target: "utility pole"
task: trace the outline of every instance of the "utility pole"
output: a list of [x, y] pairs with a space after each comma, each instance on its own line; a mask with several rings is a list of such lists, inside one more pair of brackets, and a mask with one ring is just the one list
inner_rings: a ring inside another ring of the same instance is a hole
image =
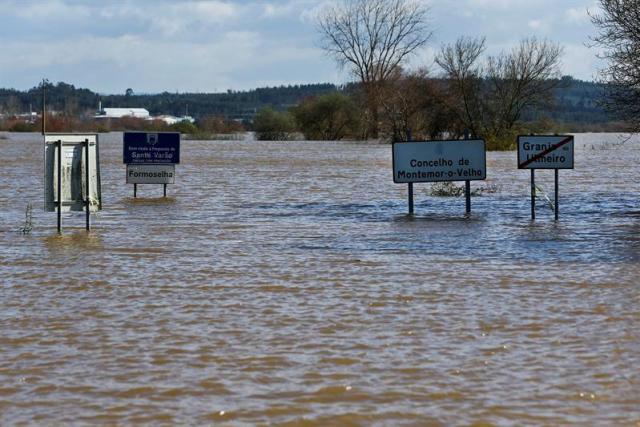
[[42, 135], [44, 136], [46, 133], [46, 82], [47, 80], [43, 78], [42, 83]]

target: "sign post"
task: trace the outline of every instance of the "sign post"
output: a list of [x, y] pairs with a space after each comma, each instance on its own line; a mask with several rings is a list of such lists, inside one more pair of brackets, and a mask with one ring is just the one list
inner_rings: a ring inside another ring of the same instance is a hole
[[44, 155], [45, 211], [57, 212], [57, 227], [58, 233], [62, 233], [62, 211], [85, 211], [86, 230], [90, 231], [90, 212], [102, 209], [100, 179], [98, 140], [97, 134], [46, 134], [44, 138]]
[[536, 220], [535, 203], [536, 196], [535, 179], [535, 169], [554, 169], [555, 185], [554, 184], [555, 195], [554, 216], [556, 221], [559, 220], [559, 169], [574, 169], [574, 137], [570, 135], [539, 136], [529, 135], [529, 136], [518, 136], [518, 169], [531, 169], [531, 219]]
[[58, 140], [57, 143], [58, 148], [57, 155], [57, 228], [58, 234], [62, 234], [62, 140]]
[[[408, 211], [409, 215], [413, 215], [414, 213], [414, 191], [413, 182], [409, 182], [408, 185]], [[406, 129], [407, 137], [407, 142], [412, 142], [413, 140], [412, 132], [411, 128]]]
[[484, 140], [452, 140], [448, 141], [398, 142], [392, 145], [394, 183], [409, 183], [409, 214], [413, 213], [413, 183], [421, 182], [467, 181], [467, 212], [471, 211], [470, 190], [470, 180], [486, 180], [486, 152]]
[[413, 182], [409, 182], [408, 185], [408, 213], [412, 215], [413, 213], [414, 215], [414, 193]]
[[554, 187], [555, 201], [555, 207], [554, 212], [555, 210], [555, 220], [558, 221], [559, 219], [559, 169], [555, 169], [555, 183]]
[[[466, 213], [468, 216], [471, 212], [471, 188], [470, 184], [471, 184], [469, 180], [465, 180], [465, 189], [466, 209]], [[464, 137], [465, 140], [469, 140], [469, 130], [465, 128]]]
[[531, 216], [532, 220], [535, 220], [536, 216], [535, 206], [536, 204], [536, 198], [535, 177], [535, 169], [531, 169]]
[[134, 185], [134, 198], [137, 198], [137, 184], [163, 184], [163, 194], [166, 199], [167, 184], [175, 184], [175, 165], [180, 163], [180, 133], [169, 132], [159, 133], [133, 132], [125, 132], [123, 139], [123, 162], [127, 165], [126, 174], [126, 183]]
[[85, 198], [86, 226], [86, 231], [90, 231], [90, 171], [89, 148], [90, 150], [89, 140], [85, 139], [84, 145], [85, 151]]

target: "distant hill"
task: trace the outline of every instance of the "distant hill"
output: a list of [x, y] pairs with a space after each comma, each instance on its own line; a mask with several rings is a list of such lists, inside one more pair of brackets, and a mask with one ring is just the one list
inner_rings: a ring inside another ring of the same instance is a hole
[[578, 80], [566, 76], [561, 79], [561, 83], [555, 92], [555, 104], [553, 110], [537, 111], [527, 111], [522, 120], [527, 121], [539, 120], [544, 117], [558, 122], [587, 124], [604, 123], [614, 120], [599, 104], [599, 100], [604, 96], [605, 88], [602, 84]]
[[[285, 109], [298, 104], [304, 98], [317, 96], [337, 90], [336, 85], [326, 84], [297, 85], [255, 89], [248, 91], [228, 91], [224, 93], [178, 93], [103, 95], [84, 89], [80, 89], [63, 82], [53, 85], [47, 85], [46, 101], [48, 109], [78, 115], [95, 114], [101, 101], [103, 108], [114, 107], [137, 107], [146, 108], [153, 115], [169, 114], [177, 116], [190, 115], [197, 118], [210, 115], [222, 116], [227, 118], [240, 119], [252, 118], [258, 110], [266, 106], [271, 106], [277, 109]], [[0, 89], [0, 112], [21, 113], [40, 110], [42, 105], [42, 94], [41, 87], [35, 87], [27, 91], [19, 91], [12, 89]]]
[[[305, 98], [317, 96], [342, 89], [332, 84], [312, 84], [262, 88], [246, 91], [228, 91], [224, 93], [183, 93], [137, 94], [132, 93], [120, 95], [101, 95], [88, 89], [77, 88], [72, 85], [63, 82], [47, 86], [47, 104], [49, 109], [67, 113], [75, 116], [94, 115], [101, 101], [103, 107], [140, 107], [148, 109], [152, 115], [166, 114], [180, 116], [187, 114], [197, 118], [214, 115], [230, 119], [249, 120], [263, 107], [270, 106], [278, 110], [284, 110], [299, 103]], [[610, 122], [611, 118], [598, 104], [598, 100], [603, 92], [603, 86], [597, 83], [576, 80], [565, 76], [555, 94], [556, 100], [555, 108], [548, 111], [529, 111], [523, 116], [524, 121], [534, 121], [548, 119], [561, 123], [570, 123], [578, 125], [590, 125]], [[27, 112], [31, 109], [37, 111], [41, 109], [41, 88], [35, 87], [27, 91], [19, 91], [12, 89], [0, 89], [0, 113], [14, 114]]]

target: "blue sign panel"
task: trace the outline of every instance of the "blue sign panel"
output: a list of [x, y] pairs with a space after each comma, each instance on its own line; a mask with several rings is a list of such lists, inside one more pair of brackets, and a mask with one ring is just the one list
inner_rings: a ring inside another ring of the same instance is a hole
[[125, 164], [176, 164], [180, 163], [180, 133], [157, 133], [135, 132], [124, 132], [123, 157]]

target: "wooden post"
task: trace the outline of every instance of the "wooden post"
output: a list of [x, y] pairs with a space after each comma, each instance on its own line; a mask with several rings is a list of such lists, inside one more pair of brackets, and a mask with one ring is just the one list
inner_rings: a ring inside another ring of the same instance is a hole
[[137, 198], [137, 184], [134, 183], [134, 198]]
[[164, 198], [168, 197], [167, 196], [167, 184], [164, 184]]

